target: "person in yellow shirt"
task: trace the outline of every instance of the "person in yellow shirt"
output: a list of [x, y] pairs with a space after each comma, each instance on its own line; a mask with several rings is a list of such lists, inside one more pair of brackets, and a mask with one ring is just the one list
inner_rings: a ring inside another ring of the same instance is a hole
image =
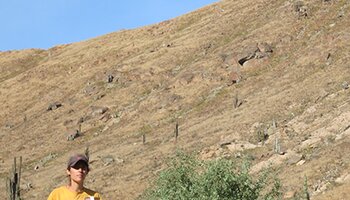
[[68, 162], [67, 169], [67, 173], [70, 179], [68, 185], [59, 187], [53, 190], [50, 194], [47, 200], [102, 200], [102, 199], [99, 193], [84, 187], [84, 181], [90, 169], [89, 166], [89, 160], [87, 156], [83, 154], [77, 154], [72, 156], [71, 156]]

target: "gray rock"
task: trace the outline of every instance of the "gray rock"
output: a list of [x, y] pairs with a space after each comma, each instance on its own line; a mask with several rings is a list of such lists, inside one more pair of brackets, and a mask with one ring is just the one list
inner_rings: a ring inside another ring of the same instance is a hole
[[349, 86], [348, 81], [347, 83], [346, 81], [342, 83], [342, 87], [344, 90], [349, 89]]
[[107, 83], [109, 83], [113, 82], [114, 76], [110, 74], [107, 76]]
[[115, 160], [113, 156], [109, 155], [107, 156], [101, 158], [101, 159], [105, 167], [106, 166], [107, 166], [115, 162]]
[[62, 104], [58, 102], [56, 102], [49, 104], [49, 105], [47, 109], [47, 111], [55, 110], [62, 106]]
[[73, 123], [73, 120], [69, 119], [70, 120], [65, 120], [63, 124], [65, 126], [69, 125], [69, 124]]
[[73, 141], [74, 140], [81, 135], [79, 131], [80, 130], [76, 130], [72, 133], [71, 133], [67, 136], [67, 140], [69, 141]]
[[87, 95], [91, 95], [96, 94], [100, 91], [99, 90], [96, 86], [92, 85], [88, 85], [83, 89], [83, 93]]
[[84, 117], [80, 117], [77, 122], [77, 124], [79, 124], [83, 123], [86, 119]]
[[100, 94], [94, 97], [95, 102], [96, 101], [104, 97], [106, 95], [104, 94]]
[[271, 45], [265, 42], [262, 42], [249, 47], [244, 51], [247, 53], [243, 53], [241, 57], [241, 58], [238, 59], [238, 62], [242, 67], [244, 63], [252, 59], [259, 59], [264, 58], [270, 55], [273, 51], [273, 49]]
[[259, 52], [259, 48], [258, 48], [257, 44], [253, 44], [255, 45], [251, 45], [246, 47], [245, 48], [243, 52], [238, 59], [238, 63], [243, 66], [244, 63], [251, 59], [254, 59], [257, 51], [258, 52]]
[[51, 161], [57, 157], [57, 154], [55, 153], [50, 153], [50, 154], [42, 158], [39, 162], [34, 168], [34, 170], [38, 170], [39, 168], [44, 167], [47, 163]]
[[291, 155], [291, 156], [287, 161], [286, 163], [289, 165], [292, 165], [297, 163], [302, 159], [302, 155], [296, 154], [295, 155]]
[[33, 184], [30, 182], [26, 182], [28, 183], [21, 184], [21, 186], [20, 186], [23, 190], [27, 192], [31, 190], [32, 188], [33, 190]]
[[257, 48], [258, 46], [259, 51], [262, 53], [272, 53], [273, 51], [273, 49], [271, 45], [266, 42], [260, 42], [262, 43], [258, 43]]
[[294, 8], [294, 10], [297, 14], [299, 18], [303, 17], [307, 17], [308, 15], [308, 8], [304, 3], [303, 1], [298, 1], [296, 2], [295, 2], [293, 6]]
[[7, 124], [6, 123], [5, 128], [10, 129], [14, 127], [14, 125], [12, 124]]
[[294, 12], [299, 12], [301, 8], [301, 7], [305, 6], [303, 1], [299, 1], [295, 2], [293, 6], [294, 8]]
[[102, 115], [106, 112], [108, 111], [108, 107], [92, 106], [91, 108], [92, 112], [92, 116], [95, 116]]

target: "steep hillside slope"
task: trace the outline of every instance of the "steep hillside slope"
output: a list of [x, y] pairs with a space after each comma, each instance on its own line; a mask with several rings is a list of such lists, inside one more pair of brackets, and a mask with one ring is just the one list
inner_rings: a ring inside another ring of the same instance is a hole
[[[9, 172], [14, 157], [23, 156], [22, 196], [26, 199], [45, 199], [52, 189], [66, 182], [65, 169], [66, 158], [73, 152], [82, 152], [87, 145], [90, 149], [92, 171], [89, 175], [87, 186], [100, 191], [105, 199], [135, 199], [142, 193], [159, 171], [165, 167], [166, 158], [172, 155], [179, 148], [191, 152], [198, 152], [201, 159], [209, 159], [223, 156], [238, 160], [243, 154], [252, 157], [252, 174], [267, 166], [277, 167], [287, 197], [292, 196], [302, 188], [306, 175], [312, 199], [349, 199], [349, 172], [350, 134], [349, 90], [347, 84], [350, 80], [350, 64], [349, 45], [350, 39], [349, 0], [309, 0], [302, 1], [280, 0], [225, 0], [175, 19], [137, 29], [120, 31], [82, 42], [57, 46], [47, 50], [32, 49], [21, 51], [0, 52], [0, 167], [0, 177], [2, 183]], [[176, 143], [174, 137], [175, 123], [179, 123], [179, 136]], [[5, 184], [0, 185], [0, 198], [5, 199]], [[79, 130], [80, 125], [81, 131], [80, 137], [69, 136]], [[115, 77], [107, 82], [109, 74]], [[143, 133], [147, 141], [143, 145]]]

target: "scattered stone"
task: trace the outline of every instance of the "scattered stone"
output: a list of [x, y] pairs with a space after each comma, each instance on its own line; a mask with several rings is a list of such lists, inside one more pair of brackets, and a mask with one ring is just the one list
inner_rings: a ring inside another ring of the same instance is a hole
[[50, 153], [50, 154], [46, 156], [39, 161], [37, 165], [35, 165], [34, 170], [36, 171], [41, 167], [45, 166], [46, 164], [47, 163], [51, 161], [52, 160], [57, 157], [57, 154], [55, 153]]
[[335, 178], [335, 183], [341, 184], [350, 182], [350, 174], [344, 174], [342, 175], [336, 179]]
[[71, 120], [65, 120], [63, 124], [65, 126], [69, 125], [69, 124], [73, 123], [73, 120], [69, 119]]
[[267, 57], [272, 53], [273, 53], [273, 49], [271, 45], [265, 42], [262, 42], [258, 43], [252, 47], [249, 47], [248, 50], [246, 50], [247, 53], [238, 60], [238, 63], [242, 66], [244, 66], [244, 62], [245, 63], [250, 60], [255, 59], [261, 59]]
[[122, 159], [117, 158], [115, 161], [117, 164], [124, 163], [124, 160]]
[[235, 109], [240, 107], [243, 103], [244, 102], [240, 99], [239, 99], [237, 94], [236, 94], [233, 99], [233, 106]]
[[300, 8], [304, 6], [304, 2], [302, 1], [297, 1], [293, 4], [294, 10], [294, 12], [298, 12], [300, 9]]
[[274, 166], [279, 165], [284, 163], [286, 158], [287, 158], [288, 154], [282, 155], [282, 156], [274, 154], [271, 157], [266, 160], [262, 161], [251, 167], [251, 173], [255, 173], [262, 170], [263, 169], [269, 168]]
[[168, 47], [168, 48], [173, 46], [173, 43], [166, 43], [168, 44], [164, 43], [160, 46], [164, 47]]
[[228, 84], [228, 86], [230, 86], [234, 84], [239, 83], [241, 81], [242, 77], [239, 71], [232, 71], [230, 74], [230, 80]]
[[183, 85], [187, 85], [189, 84], [194, 80], [195, 76], [193, 73], [186, 73], [182, 75], [181, 75], [179, 79], [180, 84]]
[[106, 166], [107, 166], [111, 164], [115, 161], [113, 157], [114, 156], [109, 156], [111, 155], [104, 157], [101, 158], [101, 159], [105, 167]]
[[293, 41], [293, 37], [290, 35], [285, 35], [281, 37], [280, 42], [283, 43], [288, 43], [292, 41]]
[[314, 184], [313, 187], [314, 190], [313, 195], [316, 195], [324, 191], [328, 188], [329, 185], [330, 187], [330, 182], [326, 181], [318, 180], [317, 183]]
[[305, 160], [301, 160], [295, 165], [299, 166], [303, 165], [306, 161]]
[[262, 144], [263, 146], [267, 140], [268, 140], [270, 135], [273, 135], [271, 134], [273, 133], [269, 134], [269, 129], [265, 127], [264, 129], [264, 127], [260, 127], [256, 132], [256, 136], [257, 142]]
[[342, 83], [342, 87], [344, 90], [349, 89], [349, 86], [348, 81], [347, 83], [346, 81]]
[[7, 124], [6, 123], [5, 128], [10, 129], [14, 127], [14, 125], [12, 124]]
[[242, 156], [241, 152], [236, 152], [238, 153], [234, 153], [234, 157], [237, 158], [242, 158]]
[[106, 112], [108, 111], [108, 107], [93, 106], [91, 107], [92, 111], [92, 116], [95, 116], [102, 115]]
[[105, 113], [99, 117], [99, 121], [100, 120], [104, 122], [106, 122], [112, 118], [112, 117], [109, 113]]
[[295, 197], [296, 193], [295, 191], [289, 191], [285, 193], [283, 197], [283, 199], [290, 199], [294, 197]]
[[107, 155], [107, 156], [101, 158], [101, 162], [102, 161], [104, 166], [108, 166], [112, 164], [113, 163], [118, 163], [116, 164], [124, 163], [124, 160], [118, 158], [116, 159], [112, 156], [111, 155]]
[[229, 145], [233, 143], [237, 140], [237, 136], [233, 135], [222, 135], [220, 138], [220, 142], [217, 144], [221, 147], [225, 147], [223, 146]]
[[331, 53], [327, 53], [326, 59], [325, 62], [326, 60], [326, 65], [331, 65], [332, 63], [332, 57]]
[[308, 8], [304, 3], [303, 1], [298, 1], [296, 2], [295, 2], [293, 6], [294, 6], [294, 10], [297, 14], [299, 18], [303, 17], [307, 17], [308, 15]]
[[80, 124], [84, 122], [85, 121], [84, 117], [80, 117], [77, 122], [77, 124]]
[[29, 182], [25, 184], [25, 191], [28, 191], [32, 189], [33, 187], [32, 183]]
[[298, 16], [301, 17], [307, 17], [308, 15], [308, 7], [306, 6], [302, 6], [304, 7], [301, 7], [298, 13]]
[[271, 45], [265, 42], [260, 42], [262, 43], [258, 43], [257, 48], [258, 46], [259, 51], [262, 53], [272, 53], [273, 51], [273, 49]]
[[106, 95], [104, 94], [100, 94], [94, 97], [95, 102], [96, 101], [104, 97]]
[[267, 53], [259, 52], [261, 51], [257, 52], [256, 53], [254, 57], [256, 59], [261, 59], [265, 57], [267, 57], [268, 54]]
[[67, 136], [67, 140], [69, 141], [73, 141], [74, 140], [81, 135], [79, 131], [80, 130], [76, 130], [72, 133], [71, 133]]
[[171, 95], [167, 98], [169, 102], [173, 102], [172, 103], [182, 99], [184, 98], [180, 95], [176, 94], [173, 94]]
[[225, 146], [227, 147], [229, 151], [233, 152], [237, 151], [241, 151], [249, 149], [253, 149], [257, 147], [257, 145], [252, 144], [248, 142], [242, 141], [238, 141], [236, 142]]
[[222, 141], [219, 143], [220, 147], [223, 147], [231, 144], [235, 141], [231, 141], [225, 140], [227, 141]]
[[260, 51], [259, 50], [256, 46], [254, 48], [246, 53], [246, 55], [239, 59], [238, 62], [242, 67], [244, 63], [249, 60], [255, 58], [256, 52]]
[[99, 90], [96, 86], [92, 85], [88, 84], [90, 85], [88, 85], [83, 89], [83, 93], [90, 96], [90, 95], [97, 94]]
[[341, 18], [345, 16], [345, 14], [344, 10], [343, 10], [339, 11], [339, 12], [337, 16], [339, 18]]
[[298, 154], [293, 154], [293, 156], [292, 154], [286, 162], [288, 165], [293, 165], [297, 163], [302, 159], [302, 155]]
[[114, 78], [114, 76], [110, 74], [107, 76], [107, 83], [112, 83]]
[[202, 150], [200, 154], [200, 158], [203, 160], [209, 160], [217, 156], [218, 154], [218, 152], [219, 148], [214, 146], [212, 147], [206, 148]]
[[62, 104], [58, 102], [53, 102], [55, 103], [52, 103], [48, 106], [47, 111], [55, 110], [62, 106]]
[[275, 129], [277, 128], [277, 123], [274, 118], [272, 122], [272, 127], [270, 128]]

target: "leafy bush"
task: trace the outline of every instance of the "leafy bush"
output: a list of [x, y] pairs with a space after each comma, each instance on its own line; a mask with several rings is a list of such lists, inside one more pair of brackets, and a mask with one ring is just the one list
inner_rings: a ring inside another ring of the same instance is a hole
[[168, 168], [160, 173], [159, 177], [151, 188], [145, 192], [142, 199], [155, 200], [155, 199], [184, 200], [197, 200], [258, 200], [262, 199], [267, 200], [281, 199], [281, 183], [275, 178], [271, 178], [271, 174], [267, 171], [261, 173], [259, 177], [255, 179], [248, 173], [250, 167], [246, 164], [241, 167], [237, 167], [231, 160], [221, 159], [210, 161], [199, 161], [190, 156], [180, 152], [169, 164]]

